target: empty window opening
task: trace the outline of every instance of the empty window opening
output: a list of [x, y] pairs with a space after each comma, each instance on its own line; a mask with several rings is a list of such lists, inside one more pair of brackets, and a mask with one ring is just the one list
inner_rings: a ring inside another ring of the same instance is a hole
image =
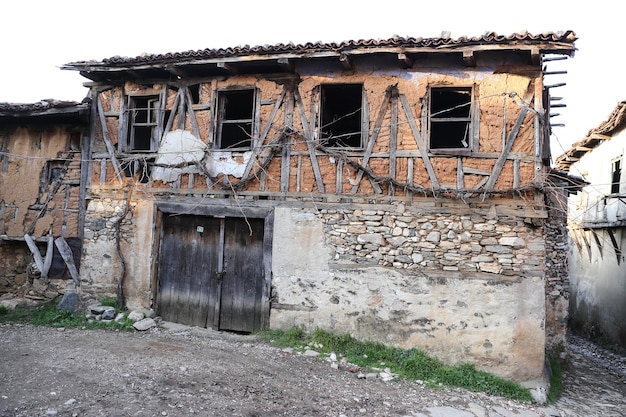
[[431, 89], [430, 100], [430, 111], [429, 115], [430, 129], [430, 149], [467, 149], [471, 148], [471, 106], [472, 88], [461, 88], [439, 87]]
[[54, 183], [62, 180], [66, 170], [66, 162], [63, 160], [49, 160], [46, 164], [44, 175], [45, 175], [45, 180], [43, 181], [46, 185], [50, 185]]
[[345, 147], [358, 148], [362, 147], [361, 133], [362, 109], [362, 104], [363, 100], [361, 84], [339, 84], [337, 85], [323, 85], [321, 88], [321, 121], [320, 119], [322, 145], [332, 147]]
[[189, 93], [191, 98], [192, 104], [199, 104], [200, 102], [200, 84], [196, 84], [194, 85], [190, 85], [188, 88]]
[[617, 159], [612, 162], [612, 167], [611, 194], [617, 194], [620, 192], [621, 172], [621, 159]]
[[254, 90], [248, 89], [246, 90], [240, 90], [222, 91], [218, 93], [218, 125], [216, 141], [216, 147], [221, 149], [238, 148], [250, 148], [251, 144], [254, 109]]
[[151, 152], [156, 150], [158, 121], [159, 101], [158, 96], [138, 96], [130, 98], [130, 118], [127, 150], [133, 152]]

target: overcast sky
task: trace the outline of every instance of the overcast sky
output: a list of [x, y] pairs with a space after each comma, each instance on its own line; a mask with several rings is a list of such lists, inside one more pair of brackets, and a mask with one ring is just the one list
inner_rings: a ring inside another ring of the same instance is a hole
[[454, 0], [438, 1], [402, 0], [374, 2], [330, 0], [298, 1], [260, 0], [256, 1], [126, 0], [91, 1], [87, 0], [22, 0], [3, 2], [0, 15], [3, 39], [0, 45], [0, 102], [29, 103], [48, 98], [81, 101], [88, 92], [81, 84], [86, 80], [74, 71], [62, 71], [58, 67], [69, 62], [153, 53], [175, 52], [242, 45], [258, 45], [284, 43], [331, 42], [355, 39], [380, 39], [394, 36], [437, 37], [448, 30], [452, 37], [479, 36], [486, 32], [508, 35], [526, 30], [532, 33], [574, 30], [578, 37], [575, 58], [548, 65], [548, 70], [568, 70], [567, 76], [546, 76], [546, 85], [565, 81], [567, 86], [554, 89], [552, 94], [565, 98], [561, 101], [567, 105], [553, 121], [567, 126], [554, 129], [552, 154], [557, 156], [573, 142], [583, 139], [587, 132], [603, 122], [620, 101], [626, 100], [626, 79], [623, 75], [626, 59], [621, 45], [623, 17], [612, 0], [596, 0], [581, 8], [572, 1], [507, 2], [486, 0], [466, 1]]

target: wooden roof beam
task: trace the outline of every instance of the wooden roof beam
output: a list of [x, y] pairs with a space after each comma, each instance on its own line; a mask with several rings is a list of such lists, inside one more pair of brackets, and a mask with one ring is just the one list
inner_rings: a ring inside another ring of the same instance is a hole
[[398, 60], [402, 63], [405, 68], [412, 68], [414, 64], [414, 59], [410, 57], [407, 54], [403, 53], [398, 53], [397, 56]]
[[223, 69], [228, 72], [234, 74], [238, 73], [237, 72], [236, 68], [231, 64], [223, 61], [220, 61], [216, 63], [217, 68]]
[[341, 54], [340, 55], [339, 60], [344, 68], [344, 69], [349, 70], [353, 70], [353, 68], [351, 60], [348, 54], [343, 53]]
[[287, 72], [294, 72], [295, 68], [294, 61], [289, 59], [285, 57], [281, 58], [278, 58], [277, 63]]
[[475, 67], [476, 65], [476, 61], [474, 53], [474, 51], [470, 50], [466, 50], [464, 51], [463, 52], [463, 59], [465, 66], [470, 67]]

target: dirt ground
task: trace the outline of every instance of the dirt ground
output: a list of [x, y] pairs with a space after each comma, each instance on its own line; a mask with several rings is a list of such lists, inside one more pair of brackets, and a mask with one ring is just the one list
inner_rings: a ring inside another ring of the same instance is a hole
[[335, 370], [327, 360], [289, 353], [257, 341], [253, 336], [242, 336], [164, 323], [165, 328], [133, 333], [95, 330], [56, 329], [18, 325], [0, 325], [0, 416], [224, 416], [425, 416], [485, 417], [508, 416], [626, 416], [626, 366], [622, 357], [612, 357], [607, 367], [599, 353], [586, 348], [572, 350], [570, 368], [565, 379], [566, 393], [557, 404], [544, 407], [457, 389], [432, 389], [416, 382], [360, 378], [345, 365]]

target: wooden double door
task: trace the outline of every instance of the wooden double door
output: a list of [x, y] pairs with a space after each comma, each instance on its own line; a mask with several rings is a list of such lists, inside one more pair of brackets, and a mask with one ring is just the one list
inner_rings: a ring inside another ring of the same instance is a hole
[[266, 283], [264, 267], [264, 219], [228, 217], [221, 218], [204, 216], [163, 214], [158, 271], [157, 312], [164, 320], [184, 324], [247, 333], [262, 329], [269, 319], [269, 307], [264, 287]]

